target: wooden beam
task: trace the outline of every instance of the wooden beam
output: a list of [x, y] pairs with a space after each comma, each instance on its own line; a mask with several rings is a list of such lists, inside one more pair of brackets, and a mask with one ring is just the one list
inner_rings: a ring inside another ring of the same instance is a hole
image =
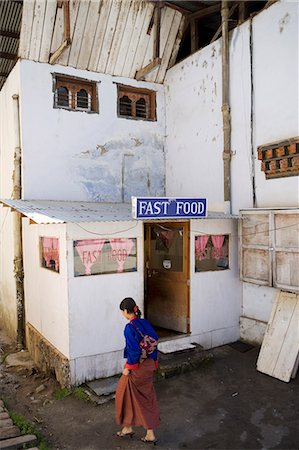
[[[210, 42], [211, 43], [213, 42], [220, 36], [222, 28], [222, 26], [221, 24], [212, 38]], [[236, 9], [239, 5], [238, 3], [235, 3], [229, 11], [228, 18], [230, 18], [233, 14]]]
[[66, 0], [63, 5], [64, 21], [64, 41], [66, 40], [69, 44], [71, 43], [70, 32], [70, 5], [69, 0]]
[[155, 58], [159, 58], [160, 54], [160, 37], [161, 17], [161, 6], [157, 5], [155, 9], [154, 16], [154, 28], [155, 32], [154, 41], [153, 58], [155, 61]]
[[137, 71], [135, 75], [135, 79], [139, 81], [144, 79], [144, 77], [159, 65], [161, 64], [161, 58], [155, 58], [153, 61], [143, 68]]
[[13, 60], [17, 59], [17, 54], [15, 54], [4, 52], [0, 52], [0, 58], [11, 60]]
[[4, 30], [0, 30], [0, 36], [12, 38], [17, 39], [20, 37], [20, 33], [18, 32], [13, 32]]
[[197, 20], [192, 20], [190, 24], [191, 30], [190, 36], [191, 38], [191, 53], [195, 53], [198, 49], [198, 27]]
[[242, 24], [245, 20], [246, 18], [246, 14], [247, 6], [245, 2], [244, 1], [240, 1], [239, 4], [239, 13], [238, 24]]
[[61, 55], [65, 49], [66, 48], [69, 46], [69, 43], [66, 39], [60, 46], [51, 56], [49, 62], [50, 64], [54, 64]]
[[7, 78], [9, 74], [8, 72], [0, 72], [0, 77]]
[[166, 1], [164, 4], [168, 7], [178, 11], [182, 13], [184, 15], [190, 14], [190, 11], [181, 7]]
[[220, 11], [221, 7], [221, 3], [217, 3], [216, 5], [206, 7], [194, 13], [187, 15], [187, 19], [191, 21], [191, 20], [200, 19], [204, 17], [208, 16]]

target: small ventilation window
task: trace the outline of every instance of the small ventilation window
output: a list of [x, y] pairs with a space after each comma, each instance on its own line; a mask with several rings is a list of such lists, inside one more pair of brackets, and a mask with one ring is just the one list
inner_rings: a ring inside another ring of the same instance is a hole
[[121, 116], [132, 116], [132, 102], [127, 95], [125, 95], [119, 99], [119, 112]]
[[86, 90], [85, 89], [81, 89], [78, 93], [77, 91], [77, 109], [83, 109], [90, 110], [90, 107], [89, 96]]
[[156, 120], [156, 95], [155, 91], [144, 89], [137, 88], [130, 86], [118, 85], [118, 116], [123, 117], [135, 119], [141, 119], [145, 120], [152, 121]]
[[62, 108], [75, 111], [98, 112], [97, 86], [96, 82], [74, 77], [70, 77], [65, 75], [55, 74], [54, 77], [54, 108]]
[[69, 92], [67, 88], [62, 86], [57, 89], [57, 97], [56, 102], [57, 100], [57, 105], [63, 107], [69, 107]]
[[146, 102], [144, 98], [140, 98], [136, 103], [136, 117], [145, 118], [147, 118], [147, 111]]

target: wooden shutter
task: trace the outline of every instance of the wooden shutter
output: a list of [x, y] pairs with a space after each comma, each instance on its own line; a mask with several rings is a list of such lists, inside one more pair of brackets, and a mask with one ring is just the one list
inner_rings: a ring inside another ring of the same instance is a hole
[[273, 216], [274, 239], [273, 280], [273, 285], [278, 288], [287, 290], [293, 292], [299, 292], [299, 215], [298, 211], [290, 212], [282, 212], [275, 212]]

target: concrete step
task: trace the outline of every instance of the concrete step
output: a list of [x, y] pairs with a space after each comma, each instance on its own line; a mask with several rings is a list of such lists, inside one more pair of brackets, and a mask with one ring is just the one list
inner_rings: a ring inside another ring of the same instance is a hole
[[[183, 344], [181, 342], [174, 351], [162, 353], [159, 350], [159, 366], [154, 376], [156, 381], [163, 379], [169, 378], [173, 376], [203, 367], [212, 363], [213, 359], [212, 353], [208, 351], [204, 351], [200, 345], [187, 343]], [[86, 383], [91, 393], [91, 400], [96, 402], [98, 404], [102, 404], [107, 402], [114, 398], [116, 388], [120, 375], [107, 378], [99, 379]], [[165, 342], [166, 345], [169, 342]]]
[[196, 348], [196, 346], [187, 342], [182, 342], [179, 340], [172, 340], [170, 341], [162, 342], [158, 344], [158, 351], [163, 354], [167, 354], [185, 351], [188, 350], [192, 350]]

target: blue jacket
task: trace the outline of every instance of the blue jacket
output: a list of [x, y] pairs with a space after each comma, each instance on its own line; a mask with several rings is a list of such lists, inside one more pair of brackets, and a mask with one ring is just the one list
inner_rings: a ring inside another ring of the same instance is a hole
[[[136, 326], [145, 335], [149, 335], [158, 341], [158, 336], [149, 322], [145, 319], [140, 319], [136, 317], [131, 320], [134, 321], [134, 325], [130, 322], [125, 326], [124, 333], [126, 344], [124, 351], [124, 358], [128, 358], [125, 367], [131, 370], [138, 369], [141, 354], [141, 350], [139, 346], [139, 343], [142, 337], [135, 327]], [[147, 357], [157, 362], [158, 350], [157, 352], [157, 348], [153, 353]]]

